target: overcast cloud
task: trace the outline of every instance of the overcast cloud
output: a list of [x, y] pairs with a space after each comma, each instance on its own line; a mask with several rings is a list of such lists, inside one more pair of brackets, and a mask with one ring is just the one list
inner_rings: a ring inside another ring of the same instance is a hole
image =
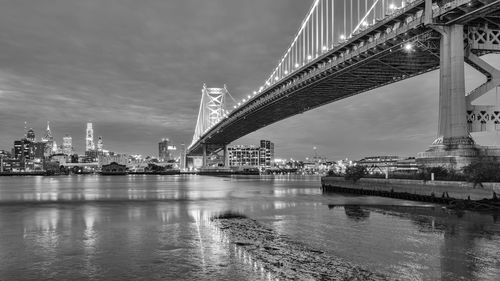
[[[222, 87], [225, 83], [234, 98], [243, 97], [260, 86], [286, 48], [310, 6], [311, 1], [289, 0], [140, 0], [0, 0], [0, 149], [11, 149], [14, 140], [23, 137], [24, 120], [34, 129], [39, 138], [48, 119], [57, 142], [61, 144], [64, 134], [71, 134], [76, 152], [83, 152], [86, 121], [94, 122], [95, 135], [103, 135], [106, 150], [127, 153], [156, 154], [159, 138], [168, 137], [178, 144], [191, 142], [196, 120], [203, 82], [210, 87]], [[369, 155], [390, 154], [410, 156], [425, 149], [435, 138], [437, 123], [437, 71], [363, 94], [298, 115], [260, 130], [240, 139], [237, 143], [256, 144], [261, 137], [275, 141], [277, 156], [300, 158], [312, 155], [314, 145], [320, 154], [334, 159], [347, 157], [358, 158]], [[484, 79], [467, 68], [469, 89]], [[498, 139], [496, 135], [478, 137], [481, 142], [493, 145]], [[500, 68], [500, 58], [492, 56], [487, 60]]]

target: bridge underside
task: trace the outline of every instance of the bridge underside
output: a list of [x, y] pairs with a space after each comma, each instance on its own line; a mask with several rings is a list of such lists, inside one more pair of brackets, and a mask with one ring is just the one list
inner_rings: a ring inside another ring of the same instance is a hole
[[[192, 144], [188, 151], [189, 155], [202, 155], [203, 151], [210, 154], [210, 147], [219, 148], [243, 136], [273, 123], [314, 108], [434, 70], [440, 68], [441, 36], [438, 25], [464, 25], [464, 34], [474, 34], [468, 31], [470, 27], [500, 30], [500, 1], [486, 0], [471, 0], [468, 5], [466, 0], [446, 1], [456, 5], [432, 11], [433, 18], [430, 19], [421, 13], [429, 5], [423, 5], [432, 0], [420, 1], [416, 0], [397, 15], [380, 21], [372, 28], [355, 35], [347, 44], [339, 45], [301, 68], [296, 70], [284, 80], [272, 85], [243, 106], [233, 111], [230, 115], [208, 131], [197, 141]], [[479, 55], [492, 52], [500, 52], [500, 31], [496, 33], [475, 32], [476, 39], [469, 38], [466, 50]], [[408, 48], [406, 43], [411, 43]]]
[[[411, 37], [407, 35], [402, 39], [389, 41], [385, 46], [381, 46], [375, 54], [371, 53], [364, 54], [341, 65], [332, 68], [319, 75], [306, 79], [302, 82], [260, 103], [259, 106], [247, 113], [244, 117], [235, 119], [230, 125], [216, 131], [214, 135], [205, 139], [205, 144], [216, 145], [227, 144], [247, 134], [276, 122], [326, 104], [377, 88], [439, 68], [439, 35], [431, 30], [425, 36], [425, 42], [416, 40], [417, 47], [409, 51], [400, 46], [402, 41]], [[202, 147], [193, 147], [190, 153], [194, 155], [202, 155]]]

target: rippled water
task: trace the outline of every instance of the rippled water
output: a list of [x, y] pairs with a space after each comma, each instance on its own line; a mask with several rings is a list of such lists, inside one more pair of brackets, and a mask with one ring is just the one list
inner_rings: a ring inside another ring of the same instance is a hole
[[142, 176], [69, 176], [65, 177], [0, 177], [0, 280], [267, 280], [267, 275], [257, 270], [238, 254], [230, 244], [221, 241], [220, 233], [208, 223], [208, 218], [214, 214], [228, 210], [241, 212], [297, 240], [378, 272], [403, 280], [500, 280], [500, 222], [496, 216], [467, 212], [452, 212], [437, 206], [386, 198], [321, 193], [319, 178], [283, 176], [274, 177]]

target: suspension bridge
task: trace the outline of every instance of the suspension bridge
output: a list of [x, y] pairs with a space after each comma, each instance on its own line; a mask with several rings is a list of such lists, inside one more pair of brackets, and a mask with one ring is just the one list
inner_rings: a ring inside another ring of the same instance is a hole
[[[247, 134], [273, 123], [320, 106], [431, 71], [440, 68], [439, 116], [437, 137], [428, 150], [418, 155], [418, 159], [433, 164], [465, 165], [468, 161], [482, 153], [493, 157], [500, 153], [478, 149], [469, 133], [477, 131], [500, 130], [500, 108], [488, 105], [484, 106], [473, 105], [472, 102], [500, 85], [500, 71], [479, 57], [491, 53], [500, 53], [500, 0], [315, 0], [292, 41], [266, 80], [259, 86], [231, 108], [226, 108], [229, 93], [226, 88], [203, 88], [199, 113], [193, 140], [187, 151], [188, 156], [203, 155], [203, 165], [207, 165], [207, 156], [225, 150], [226, 145]], [[469, 93], [465, 92], [464, 63], [468, 63], [486, 76], [486, 82]]]

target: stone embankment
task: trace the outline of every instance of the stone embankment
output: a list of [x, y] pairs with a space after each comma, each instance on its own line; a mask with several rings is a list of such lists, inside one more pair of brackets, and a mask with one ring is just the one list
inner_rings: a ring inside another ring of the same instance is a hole
[[388, 278], [379, 274], [371, 272], [358, 266], [352, 264], [340, 258], [329, 255], [320, 250], [312, 248], [292, 240], [261, 224], [251, 219], [239, 216], [228, 218], [216, 218], [212, 219], [213, 223], [224, 233], [240, 252], [244, 253], [245, 257], [259, 263], [262, 271], [266, 271], [270, 274], [267, 279], [274, 280], [388, 280]]

